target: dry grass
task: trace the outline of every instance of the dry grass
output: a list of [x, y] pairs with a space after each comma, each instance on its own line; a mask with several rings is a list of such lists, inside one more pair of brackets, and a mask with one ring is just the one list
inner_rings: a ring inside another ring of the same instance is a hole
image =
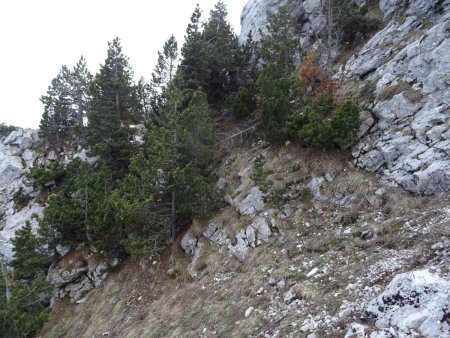
[[[236, 149], [228, 155], [228, 161], [217, 172], [229, 182], [228, 191], [230, 195], [239, 186], [246, 186], [236, 197], [243, 198], [253, 184], [249, 173], [240, 179], [236, 173], [250, 164], [259, 153], [266, 157], [265, 169], [271, 173], [268, 178], [277, 189], [289, 193], [309, 182], [311, 178], [331, 174], [335, 180], [323, 184], [322, 194], [331, 199], [336, 193], [352, 194], [356, 197], [350, 207], [337, 209], [324, 202], [293, 197], [289, 202], [297, 213], [287, 219], [277, 219], [280, 235], [271, 237], [268, 243], [250, 250], [246, 261], [242, 263], [229, 256], [227, 250], [202, 238], [198, 255], [193, 261], [176, 245], [164, 253], [165, 260], [152, 260], [148, 258], [131, 259], [112, 272], [101, 287], [90, 292], [83, 303], [73, 306], [67, 299], [57, 303], [47, 324], [40, 333], [41, 337], [101, 337], [104, 332], [111, 337], [254, 337], [264, 331], [272, 333], [279, 328], [282, 337], [302, 337], [299, 327], [308, 314], [316, 315], [325, 309], [332, 315], [339, 311], [342, 300], [358, 301], [355, 295], [348, 292], [349, 275], [362, 276], [369, 274], [373, 264], [386, 258], [388, 252], [422, 246], [425, 253], [431, 242], [448, 233], [448, 225], [443, 225], [420, 241], [412, 241], [405, 223], [410, 221], [421, 227], [437, 217], [449, 201], [443, 196], [434, 198], [413, 196], [398, 188], [388, 187], [383, 197], [383, 204], [372, 205], [365, 199], [366, 194], [373, 194], [381, 185], [374, 175], [354, 168], [349, 162], [349, 153], [342, 151], [335, 152], [306, 149], [297, 144], [267, 148]], [[252, 222], [250, 216], [239, 216], [232, 206], [227, 206], [212, 219], [231, 239], [240, 230]], [[280, 314], [288, 308], [282, 298], [283, 292], [292, 288], [298, 299], [307, 305], [280, 318], [267, 316], [270, 309], [278, 309]], [[280, 290], [268, 285], [268, 276], [286, 280], [286, 289]], [[329, 270], [318, 278], [306, 278], [307, 273], [314, 267], [323, 268], [329, 266]], [[195, 222], [189, 230], [195, 236], [200, 236], [207, 224]], [[405, 263], [404, 269], [424, 265], [427, 261], [415, 260]], [[360, 238], [361, 230], [372, 230], [375, 237], [368, 240]], [[265, 314], [256, 312], [248, 318], [244, 318], [245, 310], [251, 305]], [[350, 225], [354, 231], [354, 236], [346, 237], [338, 233]], [[324, 332], [329, 337], [343, 337], [342, 332]], [[187, 271], [199, 271], [199, 278], [192, 279]], [[380, 278], [380, 283], [387, 283], [392, 276], [388, 274]], [[175, 273], [167, 274], [170, 267]], [[257, 295], [261, 287], [265, 291]], [[297, 329], [292, 326], [295, 321]]]

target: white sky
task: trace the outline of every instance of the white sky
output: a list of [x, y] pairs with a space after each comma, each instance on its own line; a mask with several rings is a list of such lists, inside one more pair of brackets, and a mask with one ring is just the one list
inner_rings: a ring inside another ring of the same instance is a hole
[[[121, 39], [124, 54], [128, 56], [137, 80], [142, 76], [148, 80], [156, 62], [157, 52], [171, 34], [175, 34], [180, 48], [188, 22], [196, 4], [199, 3], [202, 10], [202, 21], [206, 20], [217, 0], [45, 0], [0, 0], [0, 63], [1, 67], [0, 88], [0, 122], [23, 127], [37, 128], [43, 111], [43, 106], [39, 99], [46, 91], [51, 81], [58, 73], [62, 65], [72, 68], [83, 54], [91, 73], [95, 74], [106, 58], [107, 42], [113, 40], [117, 35]], [[246, 0], [224, 0], [228, 8], [229, 20], [234, 27], [236, 34], [240, 31], [239, 18]]]

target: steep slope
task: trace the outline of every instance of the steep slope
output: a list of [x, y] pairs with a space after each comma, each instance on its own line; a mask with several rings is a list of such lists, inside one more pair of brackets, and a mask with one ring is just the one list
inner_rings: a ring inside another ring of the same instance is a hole
[[[83, 285], [75, 291], [70, 284], [64, 284], [74, 305], [67, 299], [56, 302], [49, 322], [39, 335], [43, 337], [213, 337], [368, 337], [450, 337], [449, 197], [446, 193], [450, 188], [450, 145], [449, 136], [450, 106], [449, 53], [450, 1], [382, 1], [378, 5], [385, 21], [379, 31], [357, 49], [349, 59], [336, 67], [335, 79], [340, 80], [342, 92], [355, 97], [364, 107], [361, 138], [351, 151], [328, 152], [306, 149], [297, 144], [269, 148], [263, 141], [228, 151], [217, 171], [218, 185], [224, 189], [228, 206], [204, 224], [196, 222], [163, 256], [164, 260], [153, 257], [131, 259], [116, 267], [97, 268], [70, 253], [60, 263], [58, 274], [77, 279], [81, 270], [85, 283], [91, 281], [92, 273], [108, 275], [106, 282], [88, 293]], [[250, 0], [243, 12], [241, 42], [249, 30], [257, 31], [265, 25], [265, 11], [286, 3], [302, 25], [303, 48], [317, 47], [313, 39], [323, 27], [325, 18], [319, 0], [281, 1]], [[20, 158], [10, 157], [7, 162], [16, 181], [20, 176]], [[20, 155], [24, 159], [26, 148], [20, 147]], [[9, 196], [4, 202], [12, 207]], [[266, 196], [268, 186], [272, 192]]]
[[[434, 279], [441, 277], [444, 285], [448, 285], [448, 226], [450, 219], [448, 196], [421, 197], [410, 195], [399, 188], [382, 185], [374, 175], [353, 167], [348, 152], [334, 153], [308, 150], [296, 145], [266, 148], [256, 144], [252, 147], [233, 150], [224, 160], [218, 172], [230, 204], [206, 224], [194, 224], [180, 241], [187, 253], [183, 253], [175, 246], [167, 254], [171, 258], [163, 261], [151, 257], [133, 260], [122, 264], [116, 272], [111, 272], [103, 285], [89, 293], [76, 306], [64, 301], [56, 303], [50, 321], [39, 335], [43, 337], [195, 337], [300, 337], [315, 332], [316, 336], [343, 337], [348, 329], [374, 331], [380, 337], [388, 337], [390, 326], [382, 321], [374, 328], [375, 320], [365, 312], [367, 303], [380, 294], [397, 273], [429, 268]], [[264, 202], [252, 177], [253, 163], [259, 154], [265, 157], [264, 171], [278, 198]], [[445, 319], [441, 324], [427, 327], [430, 337], [442, 337], [450, 333], [449, 322]], [[423, 311], [420, 304], [414, 310], [431, 319], [440, 315], [443, 319], [447, 314], [440, 309]], [[419, 334], [426, 332], [419, 328], [395, 328], [396, 333], [415, 332]], [[366, 326], [350, 325], [353, 321], [359, 321], [362, 315], [366, 320]]]
[[[379, 1], [379, 8], [383, 15], [384, 22], [381, 29], [343, 64], [335, 66], [340, 69], [333, 78], [341, 80], [346, 95], [352, 92], [357, 100], [364, 104], [366, 111], [364, 116], [368, 132], [354, 149], [353, 155], [358, 166], [372, 172], [386, 180], [395, 182], [412, 192], [429, 194], [450, 190], [449, 124], [450, 118], [450, 82], [448, 73], [450, 45], [450, 1], [386, 1]], [[289, 1], [251, 1], [247, 2], [242, 15], [242, 27], [241, 40], [244, 40], [248, 31], [256, 32], [267, 24], [266, 10], [274, 11], [280, 5], [286, 5], [297, 18], [301, 28], [303, 49], [318, 48], [320, 41], [314, 41], [326, 25], [326, 17], [322, 9], [322, 2], [318, 0], [307, 0], [296, 3]], [[355, 1], [359, 6], [374, 2], [362, 1]]]

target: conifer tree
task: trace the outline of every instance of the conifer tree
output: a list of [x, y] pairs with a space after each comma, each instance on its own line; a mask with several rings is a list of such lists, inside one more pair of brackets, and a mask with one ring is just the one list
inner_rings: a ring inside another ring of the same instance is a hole
[[86, 67], [86, 62], [82, 56], [76, 66], [71, 70], [66, 66], [62, 66], [60, 72], [52, 81], [48, 89], [46, 95], [41, 96], [41, 101], [44, 105], [44, 112], [41, 119], [39, 132], [40, 136], [46, 138], [50, 143], [55, 144], [65, 140], [73, 141], [80, 138], [84, 123], [84, 120], [89, 103], [89, 84], [92, 77]]
[[174, 80], [178, 64], [178, 43], [173, 35], [164, 43], [162, 51], [158, 51], [158, 57], [157, 64], [154, 69], [150, 86], [151, 104], [151, 109], [154, 115], [158, 115], [161, 107], [163, 106], [166, 94], [168, 84]]
[[228, 12], [226, 6], [222, 1], [218, 1], [213, 10], [210, 11], [209, 17], [203, 27], [202, 38], [205, 44], [207, 61], [209, 71], [206, 83], [205, 91], [209, 102], [213, 104], [217, 103], [231, 91], [235, 89], [237, 85], [236, 80], [238, 64], [239, 48], [238, 39], [227, 19]]
[[158, 58], [157, 63], [152, 74], [152, 84], [161, 91], [168, 83], [172, 81], [176, 71], [178, 56], [178, 45], [176, 40], [173, 35], [164, 43], [162, 52], [158, 50]]
[[180, 63], [180, 71], [184, 87], [189, 89], [196, 90], [205, 88], [206, 82], [210, 75], [210, 71], [208, 67], [207, 56], [207, 48], [201, 33], [200, 26], [201, 11], [199, 6], [197, 5], [192, 15], [186, 31], [185, 42], [182, 47], [181, 50], [182, 59]]
[[298, 86], [297, 79], [294, 74], [295, 68], [295, 56], [299, 51], [299, 39], [295, 36], [296, 26], [286, 7], [281, 6], [276, 13], [268, 12], [268, 17], [267, 34], [262, 33], [260, 52], [263, 66], [258, 79], [258, 84], [260, 100], [260, 115], [265, 131], [266, 139], [270, 141], [284, 141], [288, 133], [286, 124], [287, 116], [291, 113], [293, 108], [290, 102], [297, 96]]
[[[1, 272], [4, 278], [0, 279], [0, 334], [5, 337], [29, 337], [44, 324], [47, 319], [49, 311], [50, 287], [45, 277], [48, 266], [47, 255], [42, 249], [43, 242], [33, 232], [30, 224], [28, 221], [23, 228], [17, 231], [14, 238], [12, 239], [14, 256], [9, 265], [14, 269], [11, 274], [8, 268], [1, 264], [2, 271]], [[3, 292], [6, 287], [7, 293]]]
[[88, 123], [86, 133], [86, 143], [92, 155], [99, 155], [103, 161], [118, 169], [124, 169], [128, 166], [133, 147], [131, 142], [133, 131], [129, 126], [142, 120], [142, 109], [139, 104], [138, 96], [133, 81], [133, 74], [127, 58], [122, 52], [121, 41], [117, 38], [108, 44], [107, 58], [94, 79], [91, 86], [92, 101], [88, 115]]

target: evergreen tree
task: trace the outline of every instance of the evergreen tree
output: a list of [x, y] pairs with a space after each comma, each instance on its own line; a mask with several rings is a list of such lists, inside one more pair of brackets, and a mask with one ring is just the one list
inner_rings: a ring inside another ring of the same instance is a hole
[[50, 143], [55, 144], [65, 140], [74, 140], [79, 138], [81, 132], [84, 124], [84, 119], [89, 103], [89, 84], [91, 80], [91, 76], [86, 67], [85, 59], [82, 56], [79, 61], [72, 71], [67, 66], [63, 66], [56, 78], [53, 79], [47, 91], [47, 94], [41, 97], [41, 101], [44, 105], [44, 112], [41, 119], [39, 132], [40, 136], [46, 138]]
[[201, 11], [199, 6], [197, 5], [192, 15], [186, 31], [185, 42], [182, 47], [181, 50], [182, 59], [180, 63], [180, 71], [183, 82], [183, 87], [194, 90], [205, 88], [206, 84], [206, 80], [210, 77], [210, 69], [208, 68], [207, 53], [207, 47], [202, 36], [200, 29], [200, 25]]
[[203, 26], [202, 38], [204, 42], [207, 54], [206, 54], [208, 69], [208, 78], [206, 78], [205, 91], [209, 102], [213, 104], [217, 104], [231, 91], [237, 87], [237, 79], [239, 55], [240, 50], [237, 37], [227, 19], [228, 12], [226, 6], [222, 1], [218, 1], [213, 10], [211, 10], [208, 20]]
[[133, 81], [133, 74], [128, 62], [128, 58], [124, 54], [118, 37], [108, 44], [108, 55], [100, 70], [96, 75], [91, 85], [92, 101], [88, 116], [88, 123], [86, 133], [86, 142], [92, 155], [99, 155], [104, 162], [118, 169], [124, 169], [128, 166], [132, 151], [132, 141], [133, 129], [128, 126], [142, 120], [142, 109], [139, 104], [139, 99]]
[[137, 95], [139, 102], [140, 106], [142, 107], [143, 117], [144, 121], [148, 120], [151, 116], [153, 109], [153, 99], [156, 94], [150, 84], [145, 82], [145, 78], [141, 77], [136, 87]]
[[173, 35], [164, 43], [162, 52], [158, 50], [158, 57], [157, 64], [154, 69], [150, 86], [151, 103], [150, 104], [153, 115], [158, 115], [161, 107], [164, 105], [167, 87], [175, 78], [178, 61], [178, 43]]
[[11, 274], [9, 268], [2, 263], [1, 266], [2, 279], [0, 281], [0, 332], [3, 337], [29, 337], [44, 324], [47, 319], [49, 311], [49, 302], [51, 289], [45, 277], [48, 266], [47, 256], [42, 249], [43, 242], [32, 231], [31, 225], [28, 221], [24, 227], [16, 232], [15, 236], [12, 240], [14, 247], [13, 246], [14, 257], [10, 264], [14, 269]]
[[153, 86], [157, 88], [161, 91], [166, 87], [168, 83], [172, 81], [176, 71], [178, 56], [178, 45], [176, 40], [173, 35], [163, 44], [163, 51], [158, 51], [158, 60], [156, 65], [152, 74], [152, 82]]
[[267, 33], [262, 35], [260, 52], [263, 66], [258, 79], [258, 84], [260, 100], [260, 115], [264, 128], [266, 139], [270, 141], [284, 141], [288, 133], [286, 123], [287, 117], [292, 113], [293, 107], [291, 103], [298, 95], [298, 85], [296, 76], [294, 75], [295, 65], [295, 56], [299, 51], [299, 39], [295, 36], [296, 26], [286, 7], [281, 6], [277, 13], [268, 12], [268, 18]]
[[48, 266], [48, 260], [45, 253], [42, 249], [43, 241], [34, 234], [33, 235], [31, 224], [27, 221], [25, 225], [20, 229], [16, 231], [15, 236], [12, 240], [14, 256], [9, 265], [14, 268], [14, 279], [19, 280], [32, 280], [44, 271], [45, 271]]

